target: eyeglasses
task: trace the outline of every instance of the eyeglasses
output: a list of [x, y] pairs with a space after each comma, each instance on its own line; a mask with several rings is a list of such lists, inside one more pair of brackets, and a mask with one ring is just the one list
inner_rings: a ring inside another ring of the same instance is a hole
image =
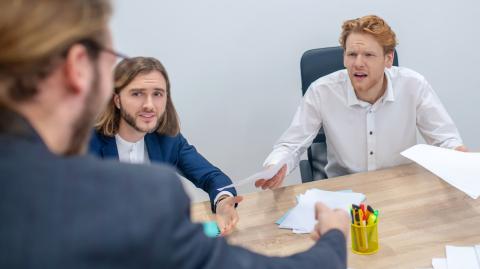
[[114, 56], [118, 59], [121, 60], [125, 60], [130, 58], [126, 55], [122, 53], [120, 53], [110, 48], [104, 46], [96, 41], [95, 41], [91, 39], [85, 39], [77, 42], [78, 43], [82, 44], [91, 50], [98, 52], [101, 51], [108, 53]]
[[112, 49], [104, 47], [101, 47], [101, 50], [114, 56], [119, 60], [127, 60], [130, 58], [127, 55], [117, 52]]

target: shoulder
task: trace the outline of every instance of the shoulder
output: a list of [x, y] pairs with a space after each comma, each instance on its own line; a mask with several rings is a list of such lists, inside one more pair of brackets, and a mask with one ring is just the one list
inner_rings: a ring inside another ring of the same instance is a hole
[[313, 82], [312, 83], [305, 94], [304, 100], [307, 102], [312, 102], [318, 104], [325, 102], [330, 102], [331, 98], [339, 98], [343, 99], [347, 92], [349, 80], [347, 70], [343, 69], [321, 77]]
[[101, 146], [105, 145], [106, 144], [111, 141], [113, 141], [116, 139], [113, 137], [106, 136], [94, 129], [92, 132], [91, 137], [89, 143], [90, 150], [99, 150]]
[[400, 67], [392, 66], [391, 68], [387, 69], [386, 70], [387, 73], [393, 81], [412, 82], [425, 83], [426, 81], [425, 77], [419, 73], [411, 69], [404, 67]]
[[341, 86], [345, 85], [348, 81], [348, 74], [346, 69], [342, 69], [327, 75], [319, 78], [313, 82], [309, 87], [318, 90], [328, 90], [329, 88]]
[[159, 144], [162, 145], [172, 145], [179, 144], [186, 140], [181, 133], [178, 133], [178, 134], [174, 136], [170, 136], [153, 132], [155, 133], [150, 133], [145, 136], [147, 143], [154, 141]]

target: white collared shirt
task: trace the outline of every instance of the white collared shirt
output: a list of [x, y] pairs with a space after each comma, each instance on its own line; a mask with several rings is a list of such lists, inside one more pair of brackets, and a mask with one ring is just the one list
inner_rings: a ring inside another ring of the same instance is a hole
[[[311, 84], [304, 97], [298, 109], [290, 126], [277, 142], [273, 150], [264, 162], [264, 166], [277, 163], [306, 139], [319, 131], [323, 125], [326, 138], [327, 148], [327, 159], [326, 172], [328, 177], [332, 177], [359, 172], [376, 170], [408, 163], [408, 160], [399, 153], [417, 143], [417, 128], [428, 144], [448, 148], [454, 148], [463, 144], [457, 129], [455, 125], [430, 85], [424, 77], [412, 70], [402, 67], [393, 67], [385, 70], [387, 82], [387, 88], [384, 94], [376, 103], [372, 104], [359, 100], [356, 95], [346, 70], [341, 70], [320, 78]], [[299, 151], [287, 164], [289, 173], [297, 166], [301, 155], [312, 142], [312, 137], [306, 147]]]
[[148, 153], [145, 142], [143, 138], [136, 142], [130, 142], [123, 139], [120, 135], [116, 134], [115, 137], [120, 162], [134, 163], [141, 164], [146, 164], [150, 163]]

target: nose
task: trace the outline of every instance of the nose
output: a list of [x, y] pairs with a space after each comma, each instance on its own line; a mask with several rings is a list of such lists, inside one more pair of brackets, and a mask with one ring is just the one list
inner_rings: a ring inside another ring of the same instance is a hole
[[356, 56], [354, 62], [355, 67], [363, 67], [364, 65], [364, 60], [362, 55], [360, 54]]
[[143, 104], [143, 108], [147, 110], [150, 110], [154, 108], [152, 96], [151, 95], [147, 95], [145, 100]]

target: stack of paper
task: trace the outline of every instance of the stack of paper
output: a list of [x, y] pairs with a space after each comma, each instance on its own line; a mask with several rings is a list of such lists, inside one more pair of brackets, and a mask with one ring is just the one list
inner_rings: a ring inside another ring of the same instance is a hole
[[279, 228], [291, 229], [296, 233], [308, 233], [312, 232], [316, 223], [315, 216], [315, 211], [314, 207], [316, 202], [321, 202], [333, 209], [338, 208], [348, 211], [352, 203], [353, 204], [359, 204], [365, 200], [365, 195], [361, 193], [349, 192], [337, 192], [325, 191], [317, 189], [309, 189], [303, 194], [297, 196], [297, 205], [289, 211], [287, 215], [281, 218], [276, 224], [279, 224]]
[[402, 152], [401, 154], [424, 167], [453, 186], [464, 192], [474, 199], [478, 198], [480, 195], [480, 153], [461, 152], [449, 149], [426, 145], [416, 145]]
[[450, 246], [446, 245], [446, 258], [436, 258], [432, 259], [432, 263], [433, 269], [480, 269], [480, 245], [463, 247], [454, 246]]

